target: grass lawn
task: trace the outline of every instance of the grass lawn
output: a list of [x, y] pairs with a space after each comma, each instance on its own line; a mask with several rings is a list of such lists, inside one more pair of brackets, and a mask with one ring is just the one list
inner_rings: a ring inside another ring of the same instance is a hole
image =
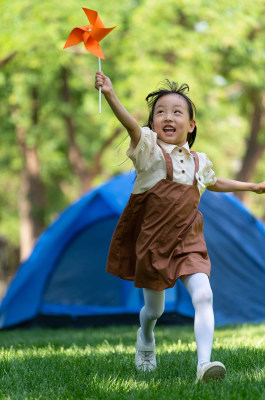
[[153, 400], [174, 399], [188, 400], [193, 399], [211, 400], [220, 399], [265, 399], [265, 324], [228, 327], [216, 329], [212, 356], [212, 360], [222, 361], [227, 366], [227, 376], [225, 380], [194, 384], [196, 368], [196, 348], [192, 327], [170, 327], [160, 326], [156, 328], [157, 355], [158, 367], [155, 372], [147, 374], [138, 373], [134, 366], [134, 350], [137, 326], [79, 329], [64, 329], [52, 330], [48, 329], [14, 330], [0, 332], [1, 353], [0, 364], [0, 399], [102, 399], [106, 400], [135, 399]]

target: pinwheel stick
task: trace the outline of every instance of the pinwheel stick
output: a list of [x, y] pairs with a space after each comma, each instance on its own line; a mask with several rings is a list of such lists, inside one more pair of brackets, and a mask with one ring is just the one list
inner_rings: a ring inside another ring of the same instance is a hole
[[[99, 88], [99, 114], [101, 114], [101, 85]], [[98, 58], [99, 64], [99, 70], [101, 73], [101, 60], [102, 59]]]

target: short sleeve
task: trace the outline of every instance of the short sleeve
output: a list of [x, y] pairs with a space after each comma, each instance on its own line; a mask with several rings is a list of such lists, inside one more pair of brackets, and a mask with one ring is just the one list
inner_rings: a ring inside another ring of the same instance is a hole
[[215, 175], [215, 173], [212, 168], [213, 165], [205, 153], [198, 153], [199, 159], [199, 170], [196, 174], [196, 178], [199, 190], [201, 195], [202, 195], [206, 188], [215, 184], [217, 179]]
[[156, 133], [151, 130], [150, 128], [146, 127], [141, 127], [141, 137], [136, 147], [134, 148], [131, 143], [130, 146], [126, 153], [127, 155], [132, 161], [137, 171], [138, 170], [143, 170], [147, 169], [149, 162], [150, 156], [154, 154], [156, 150], [156, 145], [157, 137]]

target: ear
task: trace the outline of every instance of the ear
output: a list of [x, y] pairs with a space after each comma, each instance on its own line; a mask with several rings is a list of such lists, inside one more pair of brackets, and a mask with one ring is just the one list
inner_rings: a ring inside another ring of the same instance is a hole
[[153, 121], [150, 121], [150, 125], [153, 132], [154, 128], [153, 130], [154, 126], [154, 125]]
[[189, 133], [193, 132], [194, 129], [196, 125], [196, 121], [195, 120], [191, 120], [190, 123]]

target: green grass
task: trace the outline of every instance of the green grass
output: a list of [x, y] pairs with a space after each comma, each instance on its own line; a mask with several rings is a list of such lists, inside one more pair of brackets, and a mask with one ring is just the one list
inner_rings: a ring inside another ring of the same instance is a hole
[[200, 399], [204, 400], [227, 399], [265, 399], [265, 324], [229, 327], [216, 329], [212, 356], [212, 360], [222, 361], [227, 366], [227, 376], [225, 380], [194, 384], [196, 368], [196, 348], [192, 327], [164, 327], [159, 325], [156, 329], [157, 355], [158, 367], [155, 372], [148, 374], [138, 373], [134, 366], [134, 350], [137, 326], [82, 329], [62, 329], [54, 330], [46, 329], [0, 331], [1, 356], [0, 361], [0, 399], [94, 399], [114, 400], [127, 399], [161, 400], [168, 399]]

